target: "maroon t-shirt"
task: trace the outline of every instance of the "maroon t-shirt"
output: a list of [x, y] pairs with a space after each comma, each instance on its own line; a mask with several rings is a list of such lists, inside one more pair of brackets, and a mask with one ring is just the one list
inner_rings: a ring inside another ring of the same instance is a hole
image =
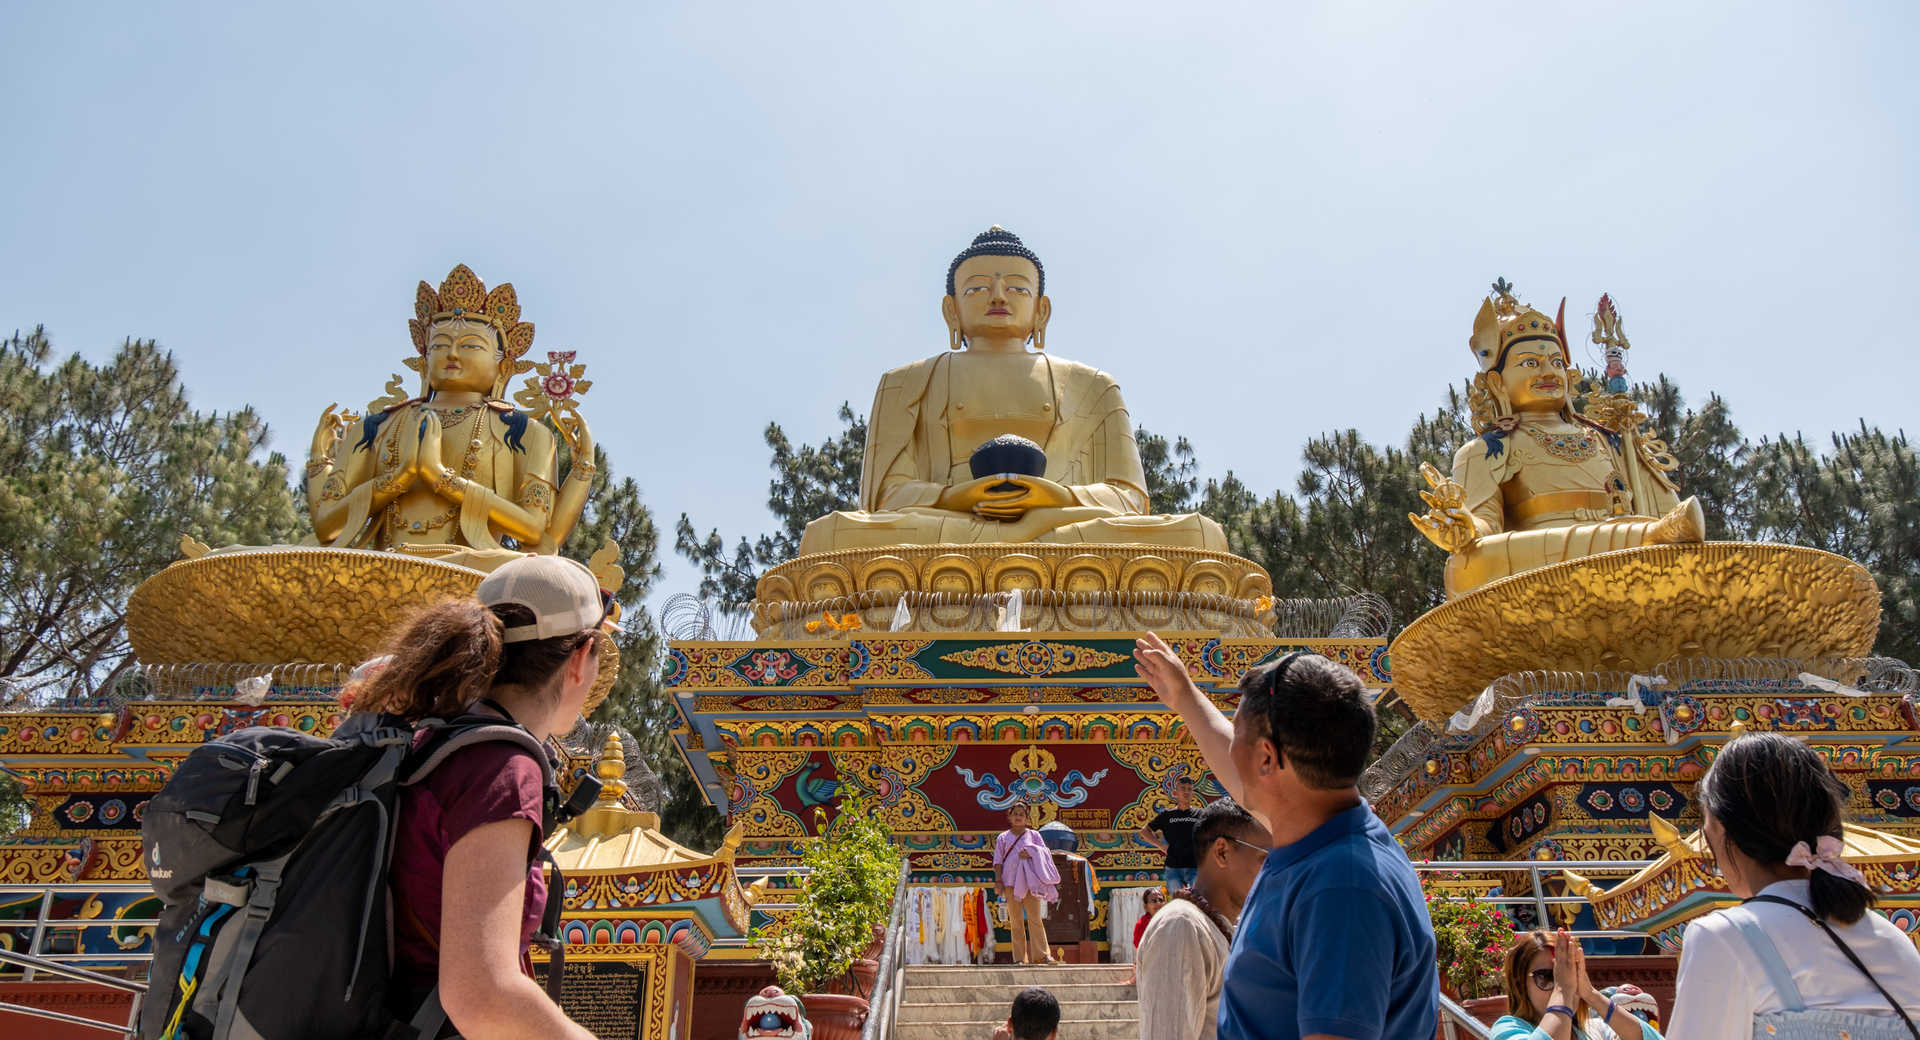
[[398, 813], [398, 831], [390, 874], [390, 888], [394, 904], [395, 982], [403, 991], [427, 989], [437, 984], [442, 912], [444, 866], [449, 848], [478, 826], [502, 820], [525, 819], [533, 825], [520, 935], [520, 967], [530, 977], [533, 973], [527, 946], [541, 919], [548, 894], [544, 874], [537, 861], [531, 861], [542, 839], [543, 777], [541, 767], [523, 747], [496, 741], [468, 746], [453, 753], [422, 782], [402, 790]]

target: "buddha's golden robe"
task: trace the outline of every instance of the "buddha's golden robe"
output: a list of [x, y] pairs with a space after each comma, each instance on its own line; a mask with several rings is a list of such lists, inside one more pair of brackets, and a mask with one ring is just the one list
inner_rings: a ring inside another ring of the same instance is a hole
[[1483, 533], [1476, 541], [1449, 557], [1445, 584], [1449, 597], [1522, 571], [1585, 556], [1662, 541], [1699, 541], [1698, 532], [1688, 539], [1682, 526], [1663, 519], [1680, 504], [1673, 481], [1646, 458], [1632, 435], [1614, 436], [1587, 425], [1563, 420], [1525, 422], [1503, 436], [1473, 438], [1456, 451], [1452, 478], [1466, 490], [1464, 506]]
[[[999, 355], [968, 351], [941, 355], [892, 370], [883, 377], [870, 414], [859, 511], [837, 512], [810, 522], [802, 538], [801, 553], [912, 544], [1040, 541], [1166, 545], [1228, 551], [1220, 525], [1196, 514], [1161, 516], [1147, 514], [1148, 498], [1135, 433], [1119, 389], [1110, 376], [1088, 366], [1039, 353]], [[981, 444], [1002, 433], [1023, 436], [1040, 445], [1047, 458], [1045, 477], [1070, 489], [1074, 505], [1031, 509], [1015, 522], [995, 522], [936, 506], [946, 488], [971, 481], [970, 457]]]

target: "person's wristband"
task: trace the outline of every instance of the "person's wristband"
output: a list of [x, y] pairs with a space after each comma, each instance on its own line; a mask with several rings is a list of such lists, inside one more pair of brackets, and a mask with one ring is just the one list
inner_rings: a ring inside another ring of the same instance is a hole
[[1609, 998], [1602, 1021], [1610, 1025], [1611, 1017], [1615, 1010], [1616, 998]]
[[1543, 1015], [1559, 1012], [1563, 1014], [1572, 1022], [1576, 1021], [1573, 1009], [1564, 1005], [1551, 1005], [1544, 1009]]

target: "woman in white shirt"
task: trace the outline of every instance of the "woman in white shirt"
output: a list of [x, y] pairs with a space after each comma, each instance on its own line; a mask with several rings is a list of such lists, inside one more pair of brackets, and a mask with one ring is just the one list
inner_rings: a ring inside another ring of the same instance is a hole
[[1871, 909], [1873, 898], [1862, 874], [1841, 857], [1842, 813], [1846, 790], [1815, 751], [1784, 735], [1766, 732], [1728, 742], [1696, 789], [1703, 812], [1704, 833], [1728, 889], [1745, 902], [1696, 919], [1685, 928], [1675, 1004], [1667, 1034], [1677, 1040], [1789, 1040], [1800, 1037], [1850, 1036], [1855, 1040], [1920, 1037], [1920, 952], [1899, 928]]

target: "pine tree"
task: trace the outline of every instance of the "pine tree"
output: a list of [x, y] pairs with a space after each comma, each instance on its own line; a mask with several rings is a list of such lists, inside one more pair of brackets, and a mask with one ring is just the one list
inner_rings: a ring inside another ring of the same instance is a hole
[[702, 570], [698, 594], [727, 614], [742, 615], [749, 610], [761, 572], [795, 557], [807, 522], [832, 512], [859, 508], [860, 475], [866, 440], [866, 420], [843, 402], [837, 414], [843, 429], [818, 445], [794, 446], [778, 423], [769, 423], [762, 436], [771, 452], [770, 466], [774, 474], [768, 485], [768, 509], [775, 522], [773, 530], [751, 538], [739, 537], [730, 553], [717, 529], [701, 537], [689, 516], [683, 512], [676, 527], [676, 550]]
[[[725, 824], [719, 812], [709, 804], [670, 734], [684, 723], [670, 694], [660, 683], [665, 644], [651, 617], [641, 609], [625, 609], [620, 620], [625, 632], [616, 638], [622, 667], [611, 691], [594, 712], [591, 722], [618, 725], [636, 738], [641, 759], [661, 777], [668, 798], [661, 810], [662, 828], [668, 837], [695, 850], [710, 850], [719, 844]], [[596, 475], [588, 506], [563, 548], [562, 555], [586, 561], [610, 538], [618, 547], [626, 581], [614, 595], [625, 608], [643, 603], [662, 573], [658, 560], [659, 531], [632, 478], [615, 479], [604, 450], [596, 448]], [[562, 473], [571, 467], [562, 457]]]
[[60, 695], [87, 696], [107, 690], [134, 665], [123, 624], [128, 597], [136, 585], [178, 558], [182, 534], [213, 544], [269, 544], [296, 541], [300, 527], [283, 456], [266, 452], [268, 427], [252, 409], [204, 414], [191, 408], [171, 355], [149, 341], [127, 340], [104, 366], [95, 366], [77, 355], [58, 362], [43, 328], [0, 342], [0, 460], [0, 549], [8, 564], [0, 570], [0, 701], [22, 706]]
[[1185, 437], [1176, 437], [1171, 441], [1140, 426], [1136, 430], [1136, 438], [1143, 467], [1149, 499], [1148, 512], [1160, 515], [1193, 513], [1195, 496], [1200, 487], [1198, 476], [1199, 464], [1193, 447]]

